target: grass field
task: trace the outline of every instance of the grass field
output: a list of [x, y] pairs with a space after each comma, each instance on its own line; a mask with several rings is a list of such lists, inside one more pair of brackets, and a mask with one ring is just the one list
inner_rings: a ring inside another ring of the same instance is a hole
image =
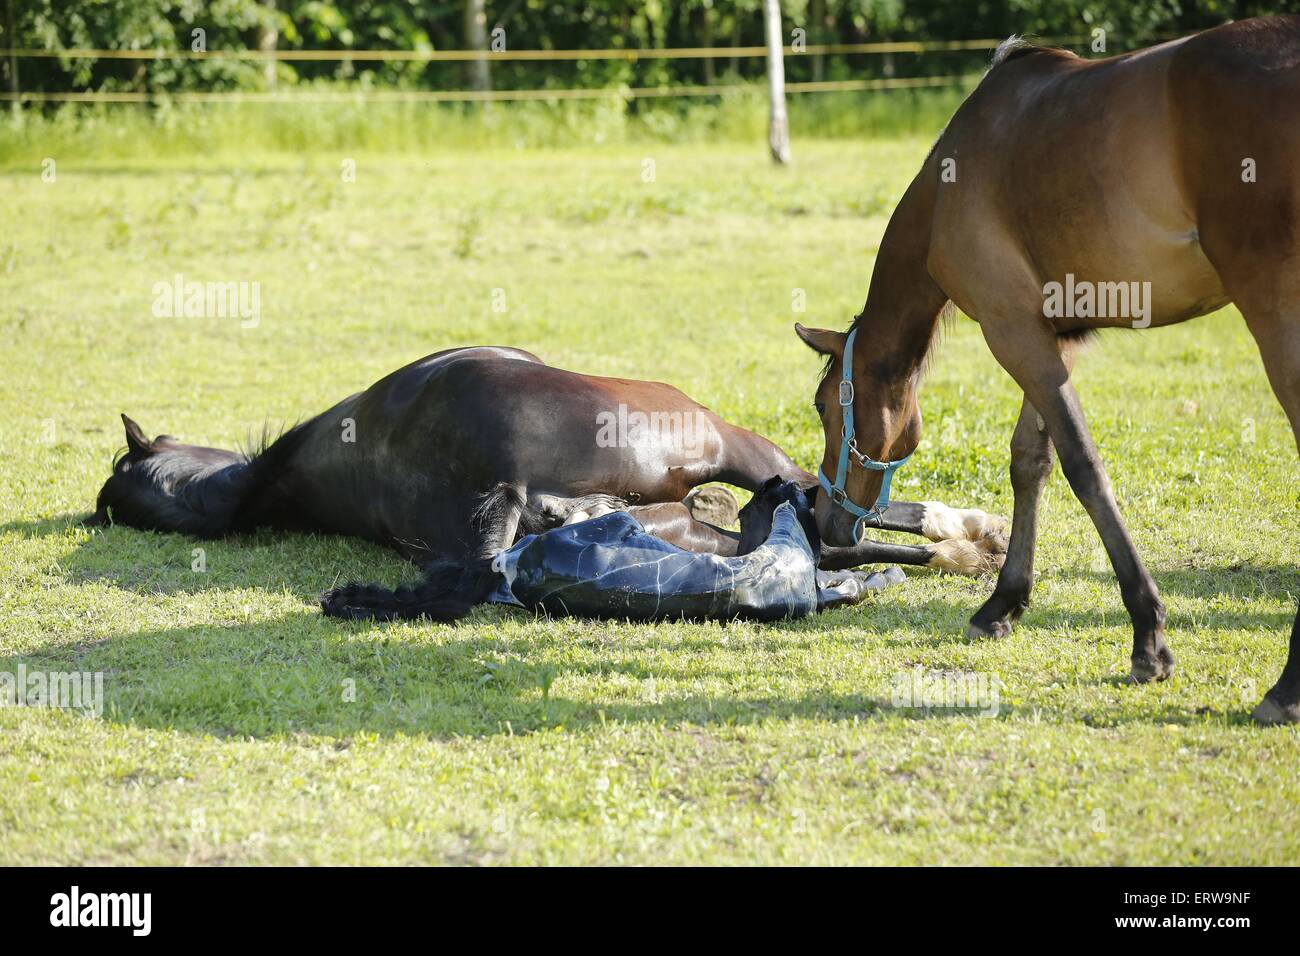
[[[1131, 630], [1094, 532], [1058, 472], [1046, 493], [1035, 607], [1007, 641], [967, 643], [961, 631], [992, 583], [913, 570], [907, 583], [862, 606], [782, 626], [598, 624], [481, 610], [462, 626], [342, 624], [316, 613], [316, 593], [343, 578], [401, 581], [413, 572], [388, 552], [349, 540], [268, 535], [206, 544], [206, 571], [193, 571], [195, 541], [116, 528], [92, 534], [79, 528], [123, 438], [118, 412], [187, 441], [230, 447], [262, 429], [313, 413], [414, 357], [461, 343], [517, 344], [573, 370], [666, 380], [813, 465], [823, 440], [809, 405], [819, 363], [790, 333], [793, 320], [841, 328], [861, 305], [885, 220], [929, 143], [921, 140], [796, 142], [793, 168], [771, 169], [759, 144], [618, 146], [581, 150], [241, 153], [237, 141], [205, 155], [55, 151], [56, 181], [43, 182], [38, 158], [11, 157], [0, 171], [0, 331], [9, 349], [0, 386], [0, 670], [103, 671], [104, 715], [0, 707], [0, 863], [1220, 863], [1295, 863], [1300, 857], [1300, 728], [1257, 729], [1247, 714], [1280, 671], [1299, 584], [1296, 446], [1233, 309], [1175, 329], [1103, 336], [1076, 376], [1132, 532], [1166, 598], [1179, 674], [1165, 685], [1126, 687]], [[1010, 513], [1006, 450], [1019, 396], [964, 318], [949, 333], [922, 398], [927, 437], [896, 485], [897, 495]], [[179, 273], [192, 280], [261, 282], [261, 321], [154, 318], [152, 286]], [[1000, 680], [1000, 715], [892, 707], [895, 682], [916, 667]]]

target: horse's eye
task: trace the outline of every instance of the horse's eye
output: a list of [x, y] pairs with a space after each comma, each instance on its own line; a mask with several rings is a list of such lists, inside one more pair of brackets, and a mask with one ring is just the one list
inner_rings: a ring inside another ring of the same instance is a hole
[[824, 415], [825, 411], [825, 403], [818, 401], [814, 403], [814, 407], [819, 415]]

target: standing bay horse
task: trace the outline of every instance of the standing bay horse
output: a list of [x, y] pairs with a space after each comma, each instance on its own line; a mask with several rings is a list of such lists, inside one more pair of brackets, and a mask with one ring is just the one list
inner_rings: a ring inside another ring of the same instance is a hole
[[[1130, 54], [1092, 61], [1014, 39], [1000, 46], [989, 72], [952, 118], [897, 207], [883, 237], [865, 305], [847, 334], [796, 327], [803, 341], [828, 359], [816, 401], [827, 439], [821, 474], [837, 505], [815, 509], [824, 543], [850, 545], [861, 527], [879, 520], [871, 506], [891, 470], [917, 446], [921, 424], [916, 391], [942, 315], [952, 302], [979, 324], [990, 350], [1025, 393], [1010, 447], [1014, 510], [1009, 550], [994, 592], [970, 621], [970, 636], [1006, 636], [1029, 604], [1039, 499], [1056, 451], [1069, 484], [1091, 518], [1106, 548], [1134, 627], [1131, 676], [1138, 683], [1170, 677], [1175, 663], [1164, 637], [1165, 607], [1128, 534], [1069, 376], [1076, 346], [1096, 328], [1176, 324], [1234, 302], [1257, 342], [1274, 392], [1300, 436], [1300, 16], [1241, 21]], [[1283, 673], [1252, 714], [1261, 723], [1300, 722], [1300, 616]], [[1078, 290], [1080, 309], [1057, 309], [1061, 289]], [[1139, 303], [1117, 295], [1125, 288], [1151, 294]]]
[[[125, 415], [127, 447], [101, 491], [89, 525], [109, 524], [211, 537], [260, 528], [353, 535], [388, 546], [415, 562], [479, 560], [511, 545], [519, 536], [616, 510], [629, 509], [647, 531], [688, 550], [735, 555], [742, 535], [698, 519], [684, 500], [697, 485], [720, 480], [755, 492], [774, 476], [811, 488], [817, 481], [772, 442], [723, 419], [666, 384], [581, 375], [546, 365], [529, 352], [502, 346], [444, 350], [410, 364], [290, 430], [255, 455], [185, 444], [165, 435], [151, 439]], [[838, 571], [868, 563], [920, 564], [971, 575], [996, 568], [1005, 553], [1004, 520], [972, 509], [952, 509], [940, 504], [895, 502], [887, 510], [881, 527], [924, 535], [936, 543], [920, 545], [869, 542], [822, 550], [821, 568]]]

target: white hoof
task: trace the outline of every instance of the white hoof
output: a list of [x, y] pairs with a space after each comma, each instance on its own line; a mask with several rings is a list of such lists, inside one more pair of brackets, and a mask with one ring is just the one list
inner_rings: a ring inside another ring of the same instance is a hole
[[987, 538], [978, 543], [959, 539], [938, 541], [932, 547], [933, 554], [926, 565], [946, 572], [970, 576], [977, 576], [998, 571], [1005, 554], [991, 549], [989, 545], [995, 539]]
[[922, 521], [922, 534], [931, 541], [960, 540], [975, 541], [992, 534], [1007, 534], [1010, 524], [1008, 518], [987, 513], [977, 509], [962, 509], [952, 508], [938, 502], [921, 502], [925, 509]]

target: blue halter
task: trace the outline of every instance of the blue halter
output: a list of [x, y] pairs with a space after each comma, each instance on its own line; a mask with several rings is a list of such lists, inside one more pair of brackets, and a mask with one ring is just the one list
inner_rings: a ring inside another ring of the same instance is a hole
[[[842, 409], [842, 440], [834, 485], [819, 466], [817, 477], [820, 485], [832, 501], [856, 517], [853, 532], [854, 541], [858, 540], [865, 526], [869, 524], [879, 528], [882, 524], [882, 512], [888, 505], [892, 478], [895, 471], [909, 459], [912, 455], [893, 461], [877, 461], [861, 453], [856, 446], [853, 408], [854, 392], [852, 381], [852, 364], [853, 348], [857, 331], [856, 326], [848, 335], [844, 346], [842, 379], [839, 388], [839, 403]], [[869, 511], [848, 498], [845, 487], [852, 461], [869, 470], [884, 472], [876, 503]]]

